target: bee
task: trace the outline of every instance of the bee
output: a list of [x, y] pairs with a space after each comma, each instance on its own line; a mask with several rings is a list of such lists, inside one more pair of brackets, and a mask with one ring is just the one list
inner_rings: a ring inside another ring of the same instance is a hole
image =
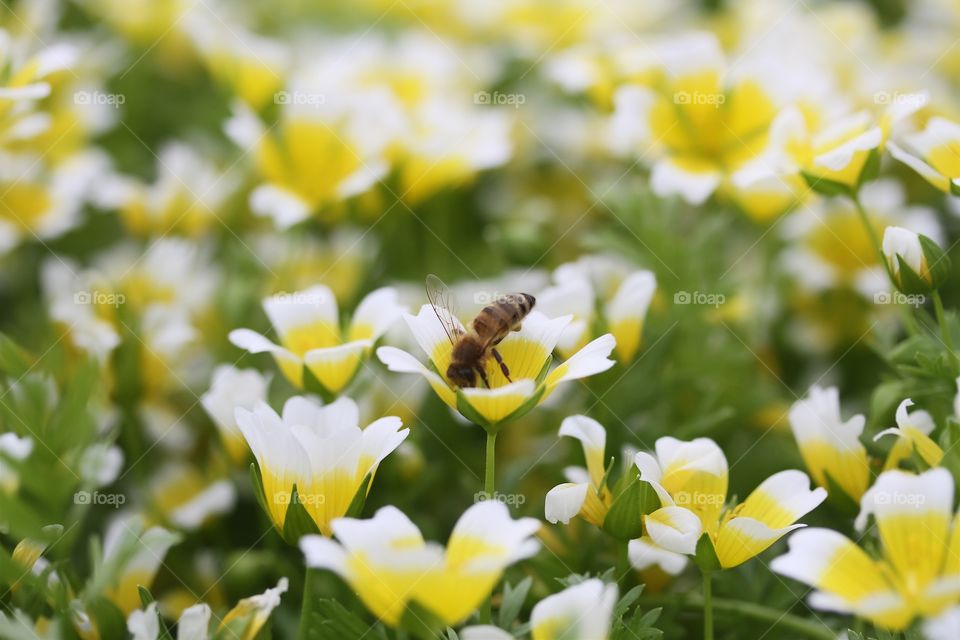
[[511, 331], [518, 331], [524, 318], [529, 314], [535, 303], [535, 297], [526, 293], [517, 293], [501, 296], [483, 308], [473, 320], [469, 330], [465, 331], [456, 318], [454, 300], [448, 288], [437, 276], [430, 274], [426, 280], [427, 297], [452, 345], [451, 358], [445, 377], [457, 387], [475, 387], [478, 375], [486, 387], [490, 388], [485, 366], [488, 356], [494, 358], [508, 382], [512, 382], [509, 369], [496, 347]]

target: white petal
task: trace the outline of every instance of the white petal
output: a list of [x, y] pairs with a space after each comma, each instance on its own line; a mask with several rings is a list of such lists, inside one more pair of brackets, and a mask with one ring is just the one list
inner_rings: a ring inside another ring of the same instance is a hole
[[513, 635], [493, 625], [474, 625], [462, 629], [459, 634], [460, 640], [514, 640]]
[[559, 430], [559, 435], [571, 437], [580, 441], [583, 445], [585, 449], [598, 450], [602, 453], [605, 449], [606, 437], [606, 432], [603, 426], [595, 420], [587, 416], [581, 415], [573, 415], [564, 419]]
[[545, 503], [545, 519], [552, 524], [561, 522], [565, 525], [580, 512], [590, 487], [589, 483], [564, 483], [554, 487], [546, 494]]
[[652, 189], [657, 195], [665, 197], [680, 195], [688, 204], [697, 205], [704, 203], [720, 184], [722, 176], [719, 171], [695, 172], [688, 171], [668, 159], [661, 159], [654, 165], [650, 180]]
[[177, 627], [177, 640], [207, 640], [208, 637], [209, 625], [212, 613], [211, 609], [206, 603], [199, 603], [184, 610], [180, 617]]
[[251, 192], [249, 202], [251, 210], [254, 214], [263, 217], [270, 217], [278, 229], [287, 229], [309, 218], [311, 213], [311, 206], [296, 194], [290, 191], [275, 185], [266, 184], [258, 187]]
[[391, 287], [386, 287], [375, 290], [363, 298], [357, 307], [352, 319], [352, 326], [369, 326], [372, 330], [371, 340], [376, 340], [386, 332], [401, 315], [406, 311], [405, 307], [399, 304], [397, 290]]
[[306, 535], [301, 538], [298, 544], [305, 557], [306, 567], [325, 569], [332, 571], [342, 577], [347, 578], [349, 574], [348, 570], [347, 555], [343, 547], [338, 543], [319, 535]]
[[679, 575], [686, 566], [688, 560], [686, 555], [667, 550], [654, 543], [651, 539], [645, 537], [628, 542], [628, 555], [632, 566], [640, 571], [654, 566], [658, 566], [669, 575]]
[[699, 517], [693, 512], [685, 508], [676, 506], [663, 507], [644, 517], [644, 526], [651, 539], [658, 545], [670, 551], [683, 554], [693, 554], [702, 531], [702, 523]]

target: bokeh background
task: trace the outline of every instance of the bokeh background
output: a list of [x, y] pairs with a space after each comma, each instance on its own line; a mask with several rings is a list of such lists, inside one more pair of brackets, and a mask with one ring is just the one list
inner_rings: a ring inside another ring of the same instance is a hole
[[[272, 329], [260, 305], [263, 297], [326, 283], [347, 316], [365, 293], [393, 285], [411, 310], [424, 303], [423, 278], [435, 272], [456, 291], [465, 321], [485, 301], [477, 292], [548, 291], [571, 264], [593, 274], [597, 309], [611, 294], [602, 283], [639, 270], [655, 273], [657, 288], [644, 322], [639, 350], [607, 372], [575, 384], [501, 433], [497, 485], [517, 498], [513, 513], [543, 518], [543, 496], [581, 456], [577, 447], [556, 437], [561, 419], [585, 413], [606, 425], [610, 452], [650, 449], [659, 436], [715, 438], [731, 463], [731, 493], [743, 496], [775, 470], [804, 467], [786, 421], [786, 410], [814, 383], [839, 386], [846, 413], [865, 412], [868, 436], [891, 424], [896, 403], [911, 396], [941, 421], [952, 412], [953, 389], [942, 375], [899, 372], [895, 346], [904, 334], [903, 309], [883, 302], [883, 268], [849, 199], [822, 193], [794, 175], [757, 186], [738, 172], [772, 143], [777, 115], [798, 108], [813, 132], [858, 111], [878, 121], [900, 106], [915, 107], [900, 125], [919, 130], [932, 116], [957, 116], [960, 4], [946, 0], [870, 1], [386, 0], [250, 2], [215, 0], [34, 0], [4, 3], [0, 22], [0, 426], [33, 444], [27, 456], [6, 452], [0, 464], [0, 605], [12, 621], [15, 609], [41, 637], [84, 637], [84, 619], [104, 638], [122, 637], [124, 616], [140, 605], [136, 583], [100, 546], [113, 527], [161, 525], [177, 535], [152, 568], [149, 586], [168, 619], [201, 599], [220, 612], [288, 577], [291, 587], [270, 620], [274, 638], [294, 637], [303, 579], [303, 557], [275, 533], [253, 497], [246, 448], [228, 447], [202, 400], [218, 364], [260, 370], [271, 377], [269, 397], [275, 408], [296, 392], [266, 355], [248, 355], [227, 340], [233, 328]], [[398, 504], [431, 539], [442, 540], [482, 485], [484, 433], [454, 416], [421, 381], [389, 372], [372, 356], [350, 388], [366, 419], [399, 414], [412, 432], [404, 446], [382, 464], [365, 510]], [[958, 228], [955, 202], [885, 154], [876, 177], [860, 189], [862, 203], [878, 231], [892, 223], [924, 232], [952, 254]], [[508, 576], [535, 575], [532, 600], [557, 590], [556, 578], [613, 567], [617, 551], [603, 533], [578, 520], [568, 527], [545, 526], [545, 550]], [[756, 562], [723, 574], [716, 594], [807, 615], [802, 590]], [[58, 588], [15, 587], [14, 546], [62, 524], [44, 556], [60, 575]], [[699, 613], [667, 606], [656, 626], [669, 638], [697, 632]], [[683, 134], [648, 113], [650, 99], [685, 107], [691, 129]], [[693, 590], [697, 577], [637, 576], [649, 595]], [[711, 184], [652, 177], [671, 158]], [[769, 625], [742, 620], [723, 637], [762, 637]], [[323, 586], [361, 616], [367, 615], [333, 576]], [[416, 349], [402, 321], [382, 341]], [[555, 309], [579, 305], [589, 317], [595, 302], [558, 297]], [[714, 86], [720, 103], [697, 102], [699, 86]], [[687, 74], [703, 69], [719, 79], [686, 85]], [[836, 513], [824, 508], [806, 520], [837, 524]], [[957, 295], [953, 276], [942, 291], [948, 307]], [[177, 510], [200, 496], [190, 517]]]

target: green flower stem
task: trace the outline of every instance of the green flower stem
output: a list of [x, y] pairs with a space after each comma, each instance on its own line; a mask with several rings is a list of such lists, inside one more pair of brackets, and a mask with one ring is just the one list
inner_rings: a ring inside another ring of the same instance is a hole
[[[493, 495], [495, 491], [495, 456], [496, 434], [488, 431], [486, 441], [485, 473], [484, 480], [484, 491], [487, 499], [493, 499]], [[480, 624], [490, 624], [492, 617], [492, 593], [484, 602], [481, 608], [480, 619]]]
[[[747, 618], [774, 626], [783, 631], [789, 631], [789, 637], [802, 637], [817, 640], [836, 640], [836, 634], [825, 625], [791, 614], [786, 614], [781, 610], [754, 603], [718, 598], [711, 598], [711, 608], [719, 614], [724, 614], [736, 617]], [[683, 594], [676, 596], [662, 596], [642, 597], [640, 602], [646, 606], [674, 606], [692, 610], [704, 610], [704, 598]]]
[[874, 227], [870, 222], [868, 215], [861, 203], [858, 195], [854, 194], [851, 197], [861, 221], [865, 228], [873, 245], [879, 259], [885, 270], [892, 285], [897, 289], [897, 284], [890, 265], [887, 260], [883, 252], [881, 242]]
[[495, 452], [496, 434], [488, 433], [486, 441], [486, 456], [485, 469], [484, 490], [488, 498], [492, 497], [495, 490]]
[[312, 605], [315, 599], [314, 590], [315, 583], [319, 576], [319, 570], [308, 567], [305, 572], [301, 610], [298, 632], [297, 636], [298, 640], [307, 640], [309, 633], [310, 625], [308, 620]]
[[704, 635], [704, 640], [714, 640], [713, 613], [712, 584], [712, 572], [704, 570], [702, 571], [703, 593], [703, 613]]
[[617, 544], [618, 548], [617, 571], [617, 580], [621, 587], [626, 583], [626, 579], [631, 571], [631, 567], [629, 562], [628, 549], [628, 542], [624, 541], [618, 541]]
[[944, 344], [950, 352], [952, 357], [956, 360], [954, 348], [949, 328], [946, 322], [944, 309], [941, 297], [938, 290], [934, 290], [932, 293], [936, 318], [940, 331], [942, 340]]

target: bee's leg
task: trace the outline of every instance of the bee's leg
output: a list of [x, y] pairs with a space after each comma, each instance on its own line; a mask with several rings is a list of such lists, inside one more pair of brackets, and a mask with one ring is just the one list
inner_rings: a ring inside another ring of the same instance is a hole
[[508, 382], [512, 383], [510, 376], [509, 368], [508, 367], [502, 358], [501, 354], [495, 348], [491, 348], [491, 353], [496, 361], [499, 365], [502, 372]]
[[482, 365], [476, 367], [477, 374], [478, 373], [482, 381], [487, 389], [490, 389], [489, 381], [486, 373]]

